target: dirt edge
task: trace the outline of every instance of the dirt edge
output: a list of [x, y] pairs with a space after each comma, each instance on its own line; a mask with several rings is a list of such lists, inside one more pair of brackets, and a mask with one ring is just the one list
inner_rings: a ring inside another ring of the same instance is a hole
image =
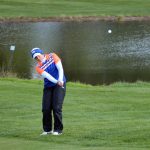
[[108, 21], [116, 21], [120, 22], [129, 21], [150, 21], [150, 16], [64, 16], [60, 17], [24, 17], [8, 18], [0, 18], [0, 22], [60, 22], [73, 21], [77, 21], [81, 22], [86, 21], [101, 21], [99, 20]]

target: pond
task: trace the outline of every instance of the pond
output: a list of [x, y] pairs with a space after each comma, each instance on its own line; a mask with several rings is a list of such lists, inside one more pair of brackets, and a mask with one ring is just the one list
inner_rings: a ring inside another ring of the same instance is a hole
[[[99, 21], [75, 22], [48, 22], [26, 23], [0, 23], [0, 73], [9, 71], [13, 71], [18, 77], [25, 78], [40, 78], [40, 76], [36, 73], [34, 68], [35, 64], [30, 55], [30, 50], [35, 47], [39, 47], [44, 50], [45, 53], [54, 52], [61, 57], [67, 79], [69, 81], [79, 81], [81, 82], [95, 85], [96, 84], [109, 84], [118, 81], [122, 81], [133, 82], [139, 80], [150, 81], [150, 21], [145, 21], [141, 22], [137, 21], [122, 22], [104, 21]], [[15, 51], [10, 51], [10, 45], [14, 44], [16, 47]], [[112, 31], [112, 33], [108, 33], [108, 29]]]

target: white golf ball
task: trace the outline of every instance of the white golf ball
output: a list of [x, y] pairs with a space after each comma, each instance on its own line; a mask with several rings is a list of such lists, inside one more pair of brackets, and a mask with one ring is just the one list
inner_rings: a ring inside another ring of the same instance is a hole
[[109, 28], [108, 33], [112, 33], [112, 29], [111, 31]]

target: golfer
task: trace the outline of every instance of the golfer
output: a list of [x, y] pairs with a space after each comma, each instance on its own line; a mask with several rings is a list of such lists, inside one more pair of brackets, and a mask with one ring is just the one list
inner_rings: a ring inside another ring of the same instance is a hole
[[[43, 124], [43, 132], [41, 135], [53, 134], [54, 135], [61, 135], [63, 130], [62, 113], [62, 107], [65, 95], [66, 89], [66, 80], [65, 78], [63, 69], [62, 64], [60, 59], [55, 53], [45, 54], [43, 52], [40, 48], [33, 48], [31, 51], [32, 58], [36, 60], [38, 62], [36, 67], [36, 71], [44, 78], [44, 82], [43, 97], [42, 104], [43, 120], [42, 118]], [[51, 121], [54, 120], [54, 129], [52, 129], [53, 122]], [[52, 119], [52, 113], [53, 111], [53, 115], [54, 119]]]

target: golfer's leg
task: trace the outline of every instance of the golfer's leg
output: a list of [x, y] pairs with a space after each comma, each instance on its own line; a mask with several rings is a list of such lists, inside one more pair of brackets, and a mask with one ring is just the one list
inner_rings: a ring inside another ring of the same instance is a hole
[[63, 128], [62, 115], [62, 107], [65, 95], [66, 89], [66, 85], [64, 85], [64, 88], [63, 88], [58, 85], [56, 85], [53, 92], [53, 106], [54, 122], [54, 131], [58, 131], [62, 132]]
[[42, 105], [43, 119], [42, 118], [43, 126], [43, 130], [46, 132], [48, 132], [52, 130], [52, 116], [51, 112], [52, 108], [51, 110], [52, 105], [51, 100], [52, 92], [50, 88], [44, 88], [43, 91], [43, 98]]

